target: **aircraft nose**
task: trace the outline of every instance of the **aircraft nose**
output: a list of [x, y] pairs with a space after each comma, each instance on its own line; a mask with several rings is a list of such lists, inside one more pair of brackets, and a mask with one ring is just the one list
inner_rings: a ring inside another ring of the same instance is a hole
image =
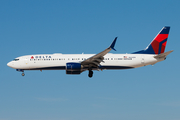
[[12, 62], [10, 62], [8, 63], [7, 64], [8, 67], [12, 67]]

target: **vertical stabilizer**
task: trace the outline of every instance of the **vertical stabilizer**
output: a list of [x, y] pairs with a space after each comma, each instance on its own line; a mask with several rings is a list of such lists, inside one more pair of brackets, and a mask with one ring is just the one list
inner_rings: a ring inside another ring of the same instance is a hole
[[162, 29], [153, 40], [148, 46], [145, 50], [143, 50], [133, 53], [136, 54], [159, 54], [164, 53], [168, 37], [169, 33], [170, 27], [166, 26], [167, 27], [163, 27]]

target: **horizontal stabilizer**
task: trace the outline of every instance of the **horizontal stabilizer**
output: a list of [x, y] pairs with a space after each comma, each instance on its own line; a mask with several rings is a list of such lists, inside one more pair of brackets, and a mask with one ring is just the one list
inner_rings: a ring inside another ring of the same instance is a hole
[[166, 52], [158, 55], [153, 58], [155, 58], [159, 59], [163, 58], [167, 58], [165, 57], [170, 54], [170, 53], [174, 51], [175, 50], [171, 50], [171, 51]]

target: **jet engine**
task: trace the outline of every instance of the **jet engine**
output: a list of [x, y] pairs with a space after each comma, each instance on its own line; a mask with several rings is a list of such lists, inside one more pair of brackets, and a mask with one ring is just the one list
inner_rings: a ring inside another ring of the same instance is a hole
[[80, 74], [81, 73], [82, 65], [80, 63], [76, 63], [70, 62], [72, 63], [66, 63], [66, 74]]

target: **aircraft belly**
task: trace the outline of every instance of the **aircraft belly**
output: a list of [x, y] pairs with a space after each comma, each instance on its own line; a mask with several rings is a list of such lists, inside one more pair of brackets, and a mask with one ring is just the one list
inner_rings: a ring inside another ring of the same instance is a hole
[[52, 62], [46, 61], [48, 62], [43, 61], [41, 62], [36, 62], [30, 63], [28, 71], [29, 70], [64, 70], [65, 68], [65, 62], [61, 63], [63, 62]]
[[132, 60], [134, 61], [120, 61], [108, 62], [101, 64], [102, 65], [98, 68], [101, 69], [128, 69], [135, 68], [135, 64], [136, 66], [138, 62], [139, 65], [141, 63], [138, 61]]
[[106, 70], [110, 69], [112, 70], [115, 69], [113, 70], [118, 69], [116, 70], [121, 69], [131, 69], [135, 67], [125, 66], [99, 66], [99, 69], [108, 69]]

